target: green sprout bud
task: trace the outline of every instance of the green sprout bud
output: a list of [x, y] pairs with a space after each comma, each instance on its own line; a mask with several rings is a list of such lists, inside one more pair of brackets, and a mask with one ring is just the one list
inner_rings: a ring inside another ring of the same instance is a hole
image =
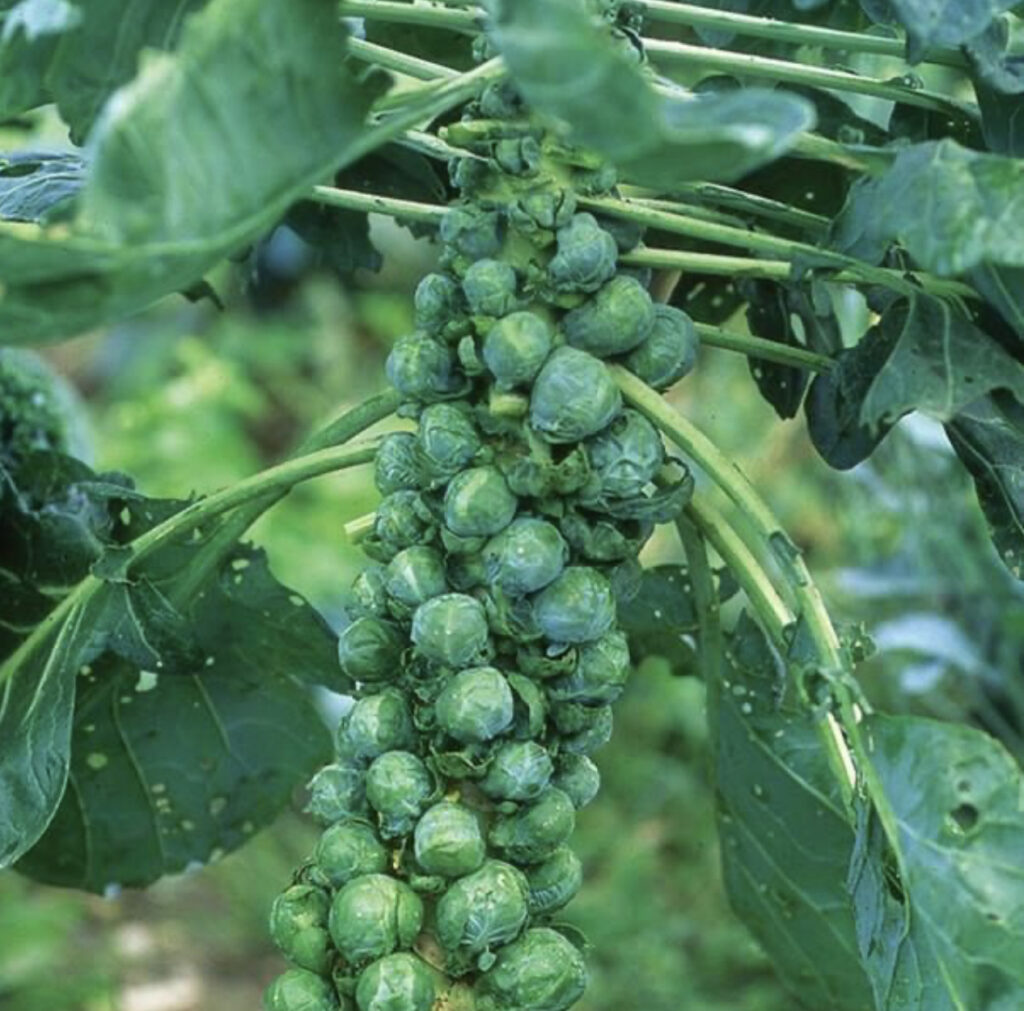
[[623, 359], [623, 364], [638, 377], [656, 390], [665, 390], [692, 370], [696, 362], [699, 340], [694, 324], [688, 315], [675, 307], [657, 303], [654, 307], [654, 322], [644, 341]]
[[495, 535], [512, 521], [518, 506], [518, 500], [509, 488], [505, 478], [497, 468], [492, 466], [480, 466], [462, 471], [452, 479], [445, 494], [444, 505], [445, 525], [455, 534], [466, 537]]
[[436, 791], [434, 780], [424, 763], [416, 756], [406, 751], [389, 751], [373, 761], [366, 774], [366, 789], [367, 799], [378, 815], [381, 834], [388, 839], [409, 833]]
[[659, 432], [647, 419], [634, 410], [626, 409], [605, 430], [586, 442], [587, 455], [602, 495], [613, 498], [639, 497], [666, 460], [664, 448]]
[[292, 969], [280, 975], [269, 985], [264, 994], [264, 1008], [268, 1011], [337, 1011], [339, 1005], [336, 993], [331, 983], [315, 973], [301, 969]]
[[488, 580], [510, 596], [520, 596], [536, 592], [549, 584], [561, 574], [568, 559], [568, 546], [557, 528], [547, 520], [523, 517], [516, 520], [485, 544], [482, 556]]
[[414, 317], [416, 325], [420, 330], [430, 333], [439, 333], [457, 316], [465, 310], [460, 287], [454, 279], [444, 274], [429, 273], [419, 282], [414, 295]]
[[540, 190], [522, 195], [512, 210], [512, 216], [517, 225], [527, 231], [534, 231], [538, 229], [552, 230], [562, 228], [570, 223], [577, 207], [575, 192], [571, 188], [557, 189], [546, 187]]
[[580, 648], [576, 667], [570, 676], [554, 680], [549, 689], [550, 696], [554, 701], [573, 702], [595, 706], [606, 705], [614, 702], [622, 695], [630, 668], [630, 655], [626, 636], [620, 631], [615, 630], [606, 634], [596, 641], [585, 644]]
[[417, 438], [421, 457], [429, 474], [440, 480], [447, 480], [471, 463], [481, 449], [481, 441], [475, 425], [467, 412], [451, 404], [434, 404], [425, 408], [420, 417]]
[[513, 814], [499, 816], [492, 826], [488, 841], [508, 859], [518, 864], [538, 863], [548, 858], [570, 838], [575, 825], [575, 809], [569, 797], [558, 788], [548, 787], [534, 803], [523, 806]]
[[515, 309], [516, 301], [517, 279], [514, 269], [504, 261], [492, 259], [481, 259], [472, 264], [467, 270], [463, 279], [463, 290], [473, 314], [501, 317]]
[[583, 566], [570, 566], [555, 580], [534, 598], [534, 614], [538, 626], [550, 641], [561, 643], [581, 643], [598, 639], [612, 627], [616, 617], [615, 601], [611, 586], [607, 578], [595, 569]]
[[390, 607], [398, 617], [408, 617], [422, 603], [446, 592], [448, 588], [443, 557], [436, 549], [422, 545], [415, 545], [398, 553], [386, 567], [386, 584]]
[[288, 960], [301, 968], [324, 975], [330, 967], [330, 939], [327, 926], [330, 901], [327, 891], [311, 885], [294, 885], [277, 896], [271, 908], [270, 917], [270, 933], [274, 942]]
[[414, 491], [406, 490], [393, 493], [382, 500], [377, 509], [374, 520], [373, 536], [390, 558], [403, 549], [426, 541], [433, 526], [420, 495]]
[[371, 826], [362, 821], [348, 820], [327, 828], [318, 841], [313, 854], [317, 876], [335, 890], [353, 879], [368, 874], [385, 872], [388, 865], [388, 852]]
[[598, 794], [601, 782], [599, 770], [590, 758], [582, 754], [565, 753], [559, 757], [557, 769], [551, 781], [552, 785], [560, 789], [569, 796], [575, 808], [579, 810], [587, 806]]
[[498, 389], [507, 390], [530, 383], [534, 380], [551, 351], [553, 339], [550, 327], [544, 319], [533, 312], [521, 311], [511, 313], [498, 321], [485, 335], [483, 347], [483, 360], [495, 378]]
[[525, 871], [529, 887], [528, 901], [531, 915], [537, 916], [549, 914], [567, 905], [578, 892], [582, 884], [583, 874], [581, 861], [570, 847], [562, 846], [544, 862]]
[[500, 216], [495, 212], [470, 205], [450, 208], [441, 219], [439, 232], [442, 242], [451, 247], [459, 253], [473, 260], [496, 256], [501, 250], [503, 239], [503, 222]]
[[553, 772], [553, 765], [546, 748], [533, 741], [516, 741], [503, 744], [494, 753], [492, 762], [485, 777], [478, 785], [487, 796], [500, 801], [528, 801], [536, 799], [548, 785]]
[[405, 397], [426, 403], [454, 397], [466, 389], [466, 379], [459, 375], [455, 358], [450, 348], [423, 333], [414, 333], [399, 338], [394, 344], [386, 362], [386, 372], [393, 387]]
[[503, 732], [511, 725], [514, 715], [514, 699], [508, 682], [498, 669], [491, 667], [476, 667], [461, 671], [450, 680], [436, 701], [435, 708], [438, 724], [450, 736], [463, 743], [479, 743], [489, 741]]
[[569, 345], [600, 357], [606, 357], [626, 353], [641, 344], [653, 327], [655, 319], [654, 307], [650, 295], [635, 278], [620, 274], [603, 286], [593, 298], [565, 315], [562, 325]]
[[533, 928], [500, 952], [494, 966], [479, 980], [478, 989], [492, 999], [497, 1007], [525, 1011], [567, 1011], [582, 995], [587, 985], [587, 971], [582, 955], [563, 935], [549, 928]]
[[320, 769], [309, 783], [310, 797], [305, 810], [321, 824], [329, 825], [349, 817], [360, 815], [366, 811], [365, 778], [363, 769], [354, 761], [345, 760], [329, 765]]
[[356, 1001], [360, 1011], [430, 1011], [435, 1001], [437, 988], [434, 974], [428, 965], [414, 955], [406, 953], [396, 953], [384, 957], [370, 964], [360, 975], [356, 989]]
[[580, 441], [601, 431], [617, 416], [622, 406], [621, 394], [602, 362], [584, 351], [569, 347], [559, 347], [550, 355], [537, 377], [531, 393], [530, 406], [530, 424], [548, 442], [559, 443]]
[[613, 715], [611, 707], [594, 708], [564, 703], [554, 708], [553, 717], [557, 727], [564, 736], [561, 743], [564, 751], [571, 754], [588, 755], [607, 744], [613, 733]]
[[411, 635], [418, 650], [428, 659], [454, 667], [462, 667], [486, 654], [489, 642], [489, 631], [484, 608], [476, 599], [464, 594], [445, 594], [421, 604], [413, 615]]
[[617, 248], [614, 238], [600, 226], [594, 217], [588, 213], [574, 214], [570, 223], [557, 231], [557, 250], [548, 267], [549, 278], [555, 290], [593, 292], [616, 274]]
[[481, 116], [486, 119], [502, 120], [514, 118], [522, 112], [522, 99], [512, 82], [508, 80], [502, 80], [487, 86], [479, 100]]
[[361, 617], [384, 618], [388, 617], [387, 596], [383, 567], [379, 565], [368, 565], [353, 581], [351, 592], [351, 600], [346, 610], [357, 618]]
[[377, 694], [359, 699], [339, 726], [336, 750], [343, 754], [347, 753], [358, 759], [371, 760], [389, 751], [413, 747], [416, 741], [416, 734], [408, 704], [403, 692], [392, 687]]
[[368, 874], [350, 881], [337, 892], [331, 905], [329, 916], [329, 931], [336, 947], [346, 961], [357, 966], [392, 953], [398, 949], [410, 948], [421, 930], [424, 910], [421, 899], [409, 886], [392, 877], [382, 874]]
[[374, 617], [358, 617], [341, 632], [338, 643], [339, 662], [344, 673], [354, 680], [364, 684], [381, 684], [394, 678], [398, 672], [400, 656], [407, 643], [399, 628], [390, 622]]
[[516, 868], [496, 860], [488, 860], [478, 871], [455, 881], [438, 902], [436, 922], [437, 936], [443, 947], [450, 953], [460, 952], [477, 954], [510, 941], [518, 935], [526, 923], [528, 912], [527, 902], [528, 890], [525, 877]]
[[374, 482], [381, 494], [387, 496], [399, 491], [410, 491], [419, 488], [421, 480], [420, 463], [417, 451], [415, 434], [407, 432], [397, 432], [389, 434], [382, 439], [374, 460]]
[[477, 818], [471, 810], [454, 802], [443, 801], [428, 809], [416, 825], [414, 836], [414, 853], [419, 864], [427, 873], [447, 877], [460, 877], [476, 870], [483, 864], [486, 853], [486, 847]]

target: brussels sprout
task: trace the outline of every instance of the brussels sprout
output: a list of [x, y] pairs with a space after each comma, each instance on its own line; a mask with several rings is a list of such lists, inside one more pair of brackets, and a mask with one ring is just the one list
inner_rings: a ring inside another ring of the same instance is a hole
[[538, 863], [548, 858], [570, 838], [575, 825], [575, 809], [569, 797], [557, 788], [549, 787], [533, 802], [522, 807], [513, 814], [499, 816], [493, 824], [489, 836], [489, 842], [510, 860], [519, 864]]
[[487, 860], [479, 870], [454, 882], [438, 902], [436, 914], [437, 936], [443, 947], [450, 953], [461, 952], [476, 954], [510, 941], [519, 934], [527, 920], [527, 884], [522, 872], [507, 864], [496, 860]]
[[[569, 754], [589, 755], [603, 746], [610, 740], [613, 730], [613, 713], [611, 707], [594, 708], [570, 704], [561, 704], [553, 710], [553, 715], [556, 725], [564, 735], [561, 742], [562, 749]], [[577, 730], [568, 729], [569, 725], [578, 726]]]
[[504, 744], [494, 752], [492, 762], [486, 776], [478, 784], [481, 790], [488, 796], [496, 800], [507, 801], [527, 801], [536, 799], [548, 785], [553, 772], [553, 765], [546, 748], [533, 741], [517, 741]]
[[507, 679], [494, 667], [474, 667], [460, 672], [449, 681], [435, 703], [435, 708], [438, 724], [447, 734], [463, 743], [480, 743], [493, 739], [509, 727], [514, 717], [514, 700]]
[[550, 857], [541, 864], [531, 867], [525, 872], [529, 886], [529, 907], [533, 916], [549, 914], [565, 906], [578, 892], [582, 884], [582, 862], [570, 847], [562, 846]]
[[391, 953], [398, 949], [411, 947], [421, 929], [424, 911], [422, 901], [409, 886], [385, 874], [368, 874], [350, 881], [337, 892], [332, 902], [329, 915], [329, 930], [336, 947], [345, 960], [357, 966]]
[[562, 325], [569, 345], [600, 357], [606, 357], [627, 352], [641, 344], [651, 330], [655, 320], [654, 307], [649, 293], [632, 277], [620, 275], [605, 284], [594, 297], [570, 312], [563, 318]]
[[462, 206], [449, 209], [441, 219], [439, 230], [441, 241], [472, 260], [495, 256], [501, 250], [503, 239], [503, 221], [497, 213], [474, 206]]
[[639, 245], [643, 238], [645, 226], [635, 221], [601, 216], [597, 219], [600, 226], [612, 236], [620, 253], [629, 252]]
[[663, 444], [657, 429], [639, 412], [626, 408], [605, 430], [586, 442], [586, 451], [602, 496], [625, 498], [639, 496], [666, 459]]
[[579, 441], [599, 432], [617, 416], [622, 407], [621, 394], [602, 362], [588, 353], [569, 347], [559, 347], [551, 354], [538, 375], [531, 392], [530, 421], [534, 429], [549, 442], [556, 443]]
[[591, 513], [581, 513], [575, 510], [567, 513], [560, 521], [559, 528], [572, 550], [588, 561], [601, 562], [614, 562], [633, 557], [637, 554], [653, 533], [654, 523], [647, 519], [620, 519], [602, 518]]
[[291, 969], [279, 976], [269, 985], [264, 994], [264, 1006], [267, 1011], [338, 1011], [338, 1002], [336, 993], [331, 983], [312, 972], [301, 969]]
[[529, 230], [542, 229], [549, 230], [561, 228], [571, 221], [576, 209], [576, 197], [572, 189], [554, 189], [547, 187], [541, 190], [523, 195], [512, 209], [513, 218], [516, 224]]
[[457, 803], [443, 801], [427, 810], [416, 825], [414, 836], [414, 853], [419, 864], [427, 873], [449, 877], [459, 877], [477, 870], [484, 862], [486, 847], [477, 818], [471, 810]]
[[471, 309], [475, 314], [495, 317], [504, 316], [516, 307], [517, 280], [515, 270], [505, 261], [484, 258], [475, 262], [466, 270], [462, 283], [463, 291]]
[[400, 656], [407, 643], [405, 638], [397, 626], [380, 618], [367, 616], [358, 618], [346, 627], [339, 636], [338, 648], [339, 662], [344, 673], [357, 682], [368, 684], [379, 684], [393, 679], [398, 673]]
[[654, 308], [654, 323], [643, 342], [629, 353], [623, 360], [623, 364], [639, 378], [657, 390], [665, 390], [691, 371], [695, 364], [699, 345], [699, 339], [693, 323], [688, 315], [675, 307], [657, 303]]
[[616, 274], [617, 247], [614, 238], [598, 224], [595, 218], [587, 213], [579, 213], [574, 215], [569, 224], [559, 229], [557, 235], [557, 252], [548, 265], [549, 279], [556, 290], [593, 292]]
[[539, 627], [550, 641], [562, 643], [578, 643], [596, 640], [611, 628], [616, 618], [615, 600], [608, 579], [594, 568], [583, 566], [569, 566], [558, 578], [537, 594], [534, 600], [534, 614]]
[[339, 726], [337, 742], [338, 753], [347, 753], [358, 759], [374, 759], [386, 752], [415, 746], [416, 734], [405, 695], [397, 689], [389, 688], [377, 694], [359, 699]]
[[448, 589], [443, 557], [436, 549], [421, 545], [416, 545], [399, 552], [387, 566], [386, 584], [392, 610], [398, 617], [407, 617], [423, 602], [444, 593]]
[[448, 480], [473, 461], [481, 448], [480, 436], [468, 412], [450, 404], [433, 404], [424, 409], [420, 417], [417, 437], [420, 453], [427, 473], [441, 481]]
[[542, 681], [570, 674], [575, 667], [577, 660], [577, 652], [575, 648], [560, 648], [551, 652], [547, 646], [533, 645], [521, 645], [516, 654], [516, 664], [519, 670], [531, 678]]
[[478, 984], [479, 990], [493, 999], [498, 1007], [526, 1011], [567, 1011], [582, 995], [587, 985], [587, 972], [583, 956], [563, 935], [550, 928], [533, 928], [501, 951], [494, 966], [482, 976]]
[[502, 80], [488, 86], [484, 91], [479, 99], [480, 115], [486, 119], [504, 120], [516, 117], [522, 110], [522, 99], [512, 82], [508, 80]]
[[346, 609], [357, 617], [387, 618], [388, 614], [387, 597], [383, 567], [379, 565], [369, 565], [353, 581], [351, 592], [351, 601]]
[[515, 138], [504, 138], [497, 141], [494, 146], [493, 157], [496, 164], [504, 173], [511, 175], [528, 175], [535, 174], [541, 160], [542, 152], [540, 145], [535, 137], [527, 136]]
[[327, 891], [311, 885], [293, 885], [277, 896], [271, 908], [270, 917], [270, 931], [272, 939], [285, 957], [299, 967], [324, 975], [330, 967], [330, 939], [327, 928], [327, 923], [330, 901]]
[[388, 839], [409, 833], [435, 792], [434, 780], [426, 766], [419, 758], [407, 751], [389, 751], [373, 761], [366, 774], [366, 792], [368, 801], [378, 814], [381, 834]]
[[511, 313], [498, 321], [485, 335], [483, 347], [483, 358], [488, 368], [495, 378], [497, 387], [504, 390], [531, 383], [538, 373], [551, 350], [553, 341], [551, 330], [547, 322], [534, 312], [522, 311]]
[[461, 472], [449, 483], [444, 500], [445, 523], [449, 530], [460, 536], [489, 536], [497, 533], [511, 522], [518, 507], [518, 500], [509, 488], [505, 478], [496, 467], [489, 465], [467, 469]]
[[405, 397], [427, 403], [456, 396], [467, 388], [465, 377], [458, 375], [456, 362], [451, 349], [423, 333], [415, 333], [398, 338], [386, 360], [386, 372], [393, 387]]
[[444, 594], [420, 605], [413, 616], [411, 636], [418, 650], [428, 659], [454, 667], [462, 667], [483, 656], [489, 646], [489, 632], [484, 608], [476, 599], [464, 594]]
[[577, 665], [571, 675], [556, 680], [548, 687], [552, 700], [596, 706], [613, 703], [622, 695], [629, 672], [630, 655], [626, 637], [621, 631], [615, 630], [606, 634], [596, 641], [585, 644], [579, 650]]
[[436, 998], [436, 981], [433, 973], [427, 964], [414, 955], [406, 953], [395, 953], [384, 957], [370, 964], [360, 975], [356, 989], [356, 1001], [360, 1011], [430, 1011]]
[[598, 768], [586, 755], [569, 753], [560, 755], [556, 772], [551, 781], [552, 785], [562, 790], [570, 797], [575, 808], [579, 810], [587, 806], [599, 792], [601, 780]]
[[544, 690], [535, 682], [525, 675], [510, 671], [507, 676], [515, 697], [515, 715], [511, 734], [518, 740], [527, 740], [541, 736], [544, 731], [548, 707]]
[[382, 500], [375, 514], [373, 536], [382, 548], [386, 549], [389, 558], [404, 548], [426, 541], [429, 537], [432, 525], [420, 495], [412, 490], [394, 492]]
[[328, 827], [318, 841], [313, 854], [316, 875], [332, 888], [339, 888], [354, 878], [373, 873], [383, 873], [388, 867], [388, 852], [371, 826], [361, 821], [349, 820]]
[[422, 478], [416, 444], [416, 436], [409, 432], [395, 432], [387, 435], [382, 439], [374, 460], [374, 482], [381, 494], [387, 496], [399, 491], [410, 491], [419, 488]]
[[419, 282], [414, 295], [414, 317], [417, 327], [423, 331], [433, 333], [441, 332], [464, 308], [460, 286], [456, 280], [444, 274], [429, 273]]
[[318, 822], [328, 825], [348, 817], [361, 815], [366, 809], [364, 770], [354, 762], [344, 760], [334, 764], [328, 765], [319, 770], [309, 783], [310, 797], [305, 809]]
[[73, 414], [74, 403], [71, 394], [62, 389], [61, 381], [44, 360], [33, 353], [19, 348], [0, 348], [0, 459], [18, 460], [36, 451], [69, 452], [69, 414]]
[[482, 555], [488, 581], [513, 597], [536, 592], [549, 584], [561, 574], [568, 558], [568, 546], [556, 527], [546, 520], [521, 516], [485, 544]]

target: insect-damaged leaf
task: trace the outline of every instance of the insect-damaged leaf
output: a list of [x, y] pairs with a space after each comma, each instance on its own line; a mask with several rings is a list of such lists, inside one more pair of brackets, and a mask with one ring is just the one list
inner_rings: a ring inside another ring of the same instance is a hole
[[647, 657], [663, 657], [669, 664], [675, 674], [695, 673], [696, 667], [693, 639], [699, 624], [693, 601], [689, 575], [685, 567], [677, 565], [661, 565], [643, 570], [638, 592], [629, 601], [619, 605], [618, 618], [620, 627], [627, 635], [634, 664]]
[[60, 155], [22, 151], [0, 154], [0, 221], [37, 222], [48, 221], [70, 213], [71, 205], [84, 183], [86, 165], [83, 159], [76, 155], [64, 154]]
[[518, 88], [535, 109], [565, 124], [573, 141], [601, 153], [619, 167], [625, 176], [648, 184], [665, 186], [691, 179], [731, 181], [783, 154], [814, 121], [813, 106], [795, 95], [755, 88], [697, 97], [660, 94], [638, 65], [629, 40], [613, 41], [606, 29], [593, 21], [580, 0], [552, 4], [543, 0], [490, 0], [495, 17], [492, 34]]

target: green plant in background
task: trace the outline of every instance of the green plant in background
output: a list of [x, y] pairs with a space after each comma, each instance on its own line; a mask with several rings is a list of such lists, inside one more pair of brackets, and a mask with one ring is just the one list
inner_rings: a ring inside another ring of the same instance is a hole
[[[32, 384], [14, 378], [3, 389], [3, 550], [0, 862], [43, 881], [95, 891], [140, 885], [235, 849], [271, 820], [310, 774], [308, 810], [326, 829], [272, 909], [272, 937], [293, 965], [267, 988], [269, 1009], [563, 1011], [586, 992], [585, 938], [562, 911], [584, 878], [569, 839], [600, 781], [589, 755], [610, 741], [615, 704], [634, 665], [650, 657], [703, 681], [724, 876], [731, 900], [798, 1001], [812, 1007], [1000, 1011], [1021, 999], [1021, 769], [996, 741], [971, 725], [875, 712], [852, 674], [870, 647], [856, 630], [835, 630], [799, 548], [733, 461], [661, 395], [694, 367], [698, 342], [747, 354], [758, 389], [782, 418], [804, 411], [817, 452], [841, 470], [866, 460], [901, 416], [917, 409], [938, 419], [973, 480], [1007, 572], [1020, 577], [1024, 371], [1020, 367], [1018, 173], [1012, 125], [1020, 89], [1010, 18], [963, 0], [948, 19], [911, 0], [881, 11], [835, 2], [777, 20], [677, 3], [493, 0], [483, 8], [370, 0], [211, 0], [183, 19], [148, 9], [114, 38], [107, 10], [24, 0], [2, 7], [0, 115], [7, 120], [52, 101], [86, 156], [15, 153], [0, 161], [0, 324], [10, 344], [56, 340], [123, 317], [176, 290], [200, 298], [206, 272], [245, 248], [258, 278], [296, 235], [309, 259], [340, 273], [380, 264], [365, 217], [375, 211], [441, 239], [440, 262], [416, 287], [411, 328], [395, 339], [385, 367], [391, 388], [341, 414], [282, 462], [202, 497], [149, 499], [122, 473], [97, 473], [66, 451]], [[340, 637], [304, 599], [275, 580], [245, 531], [302, 481], [373, 462], [380, 503], [350, 528], [373, 562], [355, 580]], [[965, 713], [1019, 750], [1017, 687]], [[835, 67], [834, 52], [920, 64], [929, 81]], [[638, 556], [659, 525], [676, 528], [685, 561], [643, 569]], [[312, 684], [356, 698], [331, 740], [309, 698]], [[358, 439], [397, 411], [414, 429]], [[260, 415], [259, 389], [233, 401], [242, 417]], [[722, 326], [745, 310], [749, 334]], [[166, 53], [135, 66], [143, 47]]]

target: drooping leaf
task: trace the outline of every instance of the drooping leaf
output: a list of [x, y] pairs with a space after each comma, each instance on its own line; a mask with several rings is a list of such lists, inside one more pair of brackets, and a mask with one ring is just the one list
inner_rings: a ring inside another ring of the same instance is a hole
[[1005, 1011], [1019, 1006], [1024, 993], [1024, 916], [1024, 870], [1019, 857], [1024, 848], [1024, 783], [1020, 768], [1000, 744], [974, 728], [917, 718], [874, 715], [865, 721], [874, 769], [896, 825], [897, 840], [885, 840], [876, 815], [862, 817], [850, 877], [859, 942], [879, 1011]]
[[343, 30], [326, 0], [215, 0], [187, 22], [178, 51], [149, 58], [139, 75], [108, 106], [91, 137], [91, 168], [71, 230], [47, 231], [21, 225], [0, 230], [0, 270], [7, 286], [0, 314], [5, 340], [17, 342], [63, 338], [103, 321], [130, 314], [169, 292], [191, 287], [213, 265], [263, 234], [307, 188], [355, 155], [371, 90], [352, 79], [342, 65]]
[[744, 613], [731, 640], [727, 681], [719, 702], [715, 770], [724, 879], [732, 905], [769, 954], [780, 977], [805, 1006], [836, 1011], [873, 1011], [870, 987], [859, 955], [853, 912], [844, 884], [855, 837], [836, 785], [822, 757], [811, 714], [787, 698], [786, 672], [758, 628]]
[[1005, 19], [999, 19], [966, 46], [965, 51], [971, 63], [971, 78], [981, 115], [983, 133], [988, 148], [996, 153], [1019, 157], [1024, 151], [1024, 59], [1008, 52], [1009, 29]]
[[693, 638], [699, 624], [692, 597], [687, 569], [678, 565], [662, 565], [644, 569], [639, 590], [630, 601], [620, 604], [618, 614], [620, 627], [628, 637], [631, 656], [635, 664], [648, 657], [660, 657], [666, 660], [675, 674], [696, 673], [696, 665]]
[[581, 0], [572, 0], [554, 5], [540, 0], [491, 0], [494, 17], [492, 35], [522, 93], [534, 108], [566, 125], [571, 140], [601, 153], [617, 165], [625, 177], [664, 187], [689, 179], [734, 180], [777, 157], [790, 147], [800, 133], [813, 125], [813, 108], [805, 101], [790, 94], [756, 89], [693, 98], [658, 93], [637, 64], [627, 39], [617, 47], [607, 29], [590, 18]]
[[85, 178], [86, 162], [78, 155], [26, 152], [0, 153], [0, 220], [24, 222], [46, 222], [67, 216]]
[[1014, 6], [1015, 0], [887, 0], [892, 12], [907, 31], [909, 55], [912, 62], [922, 59], [929, 48], [959, 46], [983, 32], [999, 14]]
[[887, 172], [881, 178], [860, 180], [852, 189], [832, 237], [837, 248], [877, 263], [890, 243], [898, 240], [923, 268], [942, 274], [958, 274], [985, 262], [1024, 267], [1024, 165], [1016, 159], [970, 151], [949, 140], [916, 145], [901, 152]]
[[946, 431], [960, 459], [974, 480], [979, 501], [987, 519], [997, 551], [1009, 570], [1018, 578], [1024, 577], [1024, 408], [1008, 396], [997, 394], [980, 398], [965, 408], [946, 425]]

